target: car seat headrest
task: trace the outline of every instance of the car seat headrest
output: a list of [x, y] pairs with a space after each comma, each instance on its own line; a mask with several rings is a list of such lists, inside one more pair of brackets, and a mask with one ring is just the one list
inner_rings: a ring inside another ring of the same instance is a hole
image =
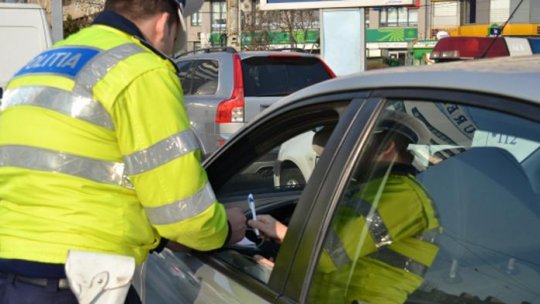
[[323, 153], [324, 147], [332, 133], [333, 129], [333, 128], [329, 126], [325, 126], [323, 129], [316, 132], [315, 133], [313, 137], [312, 144], [313, 149], [317, 156], [319, 156]]

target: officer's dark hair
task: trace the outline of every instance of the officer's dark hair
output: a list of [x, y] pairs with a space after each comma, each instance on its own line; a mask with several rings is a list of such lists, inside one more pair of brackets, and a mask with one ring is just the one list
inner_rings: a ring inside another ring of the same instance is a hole
[[380, 143], [380, 149], [385, 149], [390, 142], [393, 142], [400, 158], [402, 160], [407, 164], [412, 164], [414, 157], [407, 149], [412, 142], [410, 139], [404, 136], [399, 133], [390, 131], [385, 131], [385, 132], [374, 134], [373, 138], [372, 143]]
[[373, 178], [372, 174], [381, 169], [381, 166], [387, 166], [388, 164], [378, 162], [377, 159], [380, 154], [387, 149], [390, 143], [394, 143], [398, 156], [396, 162], [401, 164], [410, 165], [413, 163], [414, 157], [407, 149], [409, 144], [411, 143], [411, 140], [400, 134], [391, 130], [371, 134], [362, 155], [363, 161], [367, 164], [375, 165], [376, 171], [366, 170], [365, 167], [359, 167], [355, 169], [354, 178], [357, 181], [363, 183]]
[[179, 22], [178, 17], [177, 7], [172, 0], [106, 0], [104, 9], [107, 10], [113, 11], [133, 21], [143, 20], [151, 17], [156, 14], [165, 12], [169, 13], [168, 25], [172, 27]]

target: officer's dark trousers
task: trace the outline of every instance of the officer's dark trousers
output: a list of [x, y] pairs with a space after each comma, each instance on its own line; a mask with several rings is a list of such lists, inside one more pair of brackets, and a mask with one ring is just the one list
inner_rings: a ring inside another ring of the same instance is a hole
[[[69, 288], [58, 288], [58, 280], [49, 280], [46, 286], [39, 286], [30, 284], [16, 280], [14, 276], [4, 274], [0, 274], [0, 303], [3, 304], [78, 304], [76, 298]], [[136, 304], [141, 303], [139, 298], [134, 288], [130, 287], [126, 301], [126, 304]]]

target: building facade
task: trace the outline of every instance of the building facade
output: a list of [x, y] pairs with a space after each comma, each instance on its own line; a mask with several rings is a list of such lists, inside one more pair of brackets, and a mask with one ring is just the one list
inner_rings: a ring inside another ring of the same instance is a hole
[[497, 27], [501, 27], [507, 22], [502, 33], [503, 36], [535, 36], [540, 35], [540, 1], [536, 0], [479, 0], [449, 1], [432, 0], [432, 10], [431, 14], [432, 18], [432, 34], [442, 30], [447, 32], [452, 36], [486, 36], [490, 35], [490, 29]]
[[[319, 10], [289, 11], [260, 11], [256, 1], [250, 0], [241, 0], [238, 7], [240, 19], [240, 48], [250, 50], [284, 48], [299, 48], [314, 52], [318, 52], [320, 48], [319, 41], [320, 32], [319, 15]], [[406, 64], [411, 61], [409, 55], [411, 46], [414, 41], [428, 37], [430, 32], [426, 20], [429, 16], [423, 2], [428, 0], [419, 0], [411, 7], [383, 7], [366, 9], [366, 30], [367, 54], [368, 58], [381, 59], [391, 59], [392, 64]], [[227, 46], [228, 18], [227, 0], [209, 0], [204, 3], [199, 15], [193, 15], [190, 25], [190, 51], [201, 47], [222, 47]]]
[[[502, 34], [509, 36], [531, 36], [540, 35], [540, 0], [418, 0], [411, 6], [366, 8], [366, 53], [369, 59], [379, 59], [392, 65], [415, 64], [425, 64], [428, 60], [426, 56], [435, 43], [438, 32], [445, 32], [452, 36], [488, 36], [492, 28], [502, 27], [513, 13], [512, 17], [505, 26]], [[275, 12], [259, 12], [257, 3], [252, 0], [239, 0], [240, 32], [240, 49], [267, 49], [289, 47], [298, 47], [314, 51], [318, 51], [319, 33], [318, 12], [312, 13], [309, 17], [305, 15], [294, 21], [294, 28], [287, 24], [287, 19]], [[201, 47], [219, 47], [227, 45], [227, 26], [228, 9], [227, 0], [207, 0], [199, 14], [194, 16], [196, 22], [191, 22], [190, 45], [191, 50]], [[516, 11], [516, 6], [521, 3]]]
[[[366, 8], [366, 52], [368, 59], [381, 61], [391, 65], [423, 64], [429, 62], [426, 56], [436, 41], [437, 33], [444, 32], [451, 36], [487, 36], [495, 30], [504, 26], [502, 36], [540, 36], [540, 0], [416, 0], [414, 5], [395, 7], [388, 6]], [[252, 50], [283, 48], [299, 48], [318, 53], [320, 48], [319, 41], [320, 32], [319, 17], [319, 10], [275, 11], [259, 11], [257, 0], [205, 0], [200, 11], [188, 18], [188, 51], [204, 48], [227, 46], [230, 42], [227, 38], [229, 32], [239, 36], [237, 48]], [[93, 15], [103, 7], [104, 0], [63, 0], [65, 19], [68, 15], [74, 19], [83, 18]], [[3, 2], [28, 2], [41, 4], [50, 15], [51, 0], [6, 0]], [[227, 21], [232, 17], [238, 19], [236, 23]]]

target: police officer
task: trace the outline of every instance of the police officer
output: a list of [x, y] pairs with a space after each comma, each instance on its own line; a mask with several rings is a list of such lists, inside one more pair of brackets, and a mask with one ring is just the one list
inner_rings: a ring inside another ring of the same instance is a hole
[[[433, 242], [439, 231], [439, 223], [431, 199], [421, 185], [415, 180], [416, 170], [412, 165], [414, 157], [406, 148], [411, 144], [422, 144], [429, 138], [429, 133], [423, 124], [411, 116], [395, 111], [386, 111], [375, 128], [365, 153], [375, 168], [369, 175], [357, 174], [349, 186], [328, 233], [310, 293], [310, 302], [317, 303], [403, 303], [411, 293], [421, 285], [425, 272], [432, 263], [439, 249]], [[288, 228], [268, 215], [259, 215], [256, 221], [249, 220], [248, 225], [259, 229], [263, 236], [281, 242]], [[331, 132], [322, 133], [314, 135], [314, 149], [326, 143], [326, 139], [317, 138], [319, 134], [329, 136]], [[272, 263], [258, 256], [260, 264], [272, 267]], [[366, 231], [365, 241], [360, 243], [360, 236]]]
[[240, 209], [225, 209], [216, 199], [200, 161], [201, 153], [182, 101], [182, 93], [174, 63], [167, 57], [185, 44], [184, 17], [198, 10], [202, 0], [107, 0], [103, 11], [90, 26], [58, 43], [51, 49], [40, 54], [20, 70], [10, 81], [4, 96], [0, 121], [0, 303], [77, 303], [73, 293], [69, 290], [64, 268], [68, 251], [75, 250], [131, 256], [140, 265], [151, 251], [162, 248], [168, 239], [199, 250], [211, 250], [242, 239], [245, 231], [245, 218]]

